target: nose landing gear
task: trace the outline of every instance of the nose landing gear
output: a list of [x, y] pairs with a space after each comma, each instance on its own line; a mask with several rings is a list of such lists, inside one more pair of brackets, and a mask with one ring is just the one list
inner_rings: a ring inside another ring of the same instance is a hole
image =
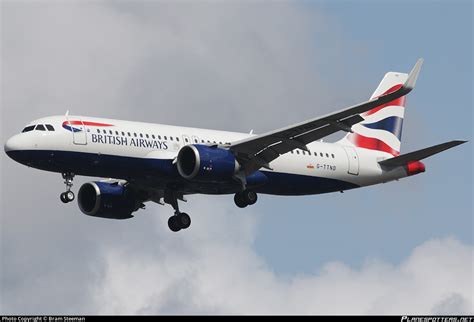
[[65, 181], [64, 182], [66, 186], [66, 191], [60, 194], [60, 200], [64, 203], [68, 203], [74, 200], [75, 199], [75, 195], [73, 191], [71, 191], [71, 189], [73, 185], [73, 179], [75, 175], [76, 174], [68, 172], [66, 173], [62, 173], [62, 176]]

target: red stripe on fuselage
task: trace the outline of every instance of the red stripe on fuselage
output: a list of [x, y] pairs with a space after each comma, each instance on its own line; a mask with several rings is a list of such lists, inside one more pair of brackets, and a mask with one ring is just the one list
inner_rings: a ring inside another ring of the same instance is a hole
[[62, 124], [73, 125], [77, 125], [94, 126], [100, 126], [105, 127], [112, 126], [114, 125], [109, 124], [93, 122], [86, 121], [70, 120], [71, 121], [66, 121]]

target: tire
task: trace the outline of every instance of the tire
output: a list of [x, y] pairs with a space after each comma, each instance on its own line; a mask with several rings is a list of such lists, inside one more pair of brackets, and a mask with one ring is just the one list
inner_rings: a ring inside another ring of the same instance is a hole
[[168, 226], [170, 230], [174, 232], [177, 232], [182, 229], [181, 228], [179, 224], [177, 216], [171, 216], [168, 221]]
[[254, 191], [250, 190], [244, 190], [241, 194], [242, 198], [248, 205], [252, 205], [256, 203], [257, 199], [258, 198], [256, 193]]
[[189, 215], [185, 213], [181, 213], [177, 216], [178, 218], [178, 220], [177, 220], [179, 224], [181, 229], [187, 229], [191, 224], [191, 219]]
[[66, 193], [65, 191], [65, 196], [68, 201], [69, 202], [73, 201], [75, 198], [75, 194], [71, 191], [67, 191]]
[[234, 196], [234, 201], [238, 208], [244, 208], [248, 205], [242, 197], [241, 193], [236, 193]]
[[67, 199], [66, 194], [65, 192], [64, 192], [60, 194], [60, 199], [64, 204], [65, 202], [65, 204], [69, 202]]

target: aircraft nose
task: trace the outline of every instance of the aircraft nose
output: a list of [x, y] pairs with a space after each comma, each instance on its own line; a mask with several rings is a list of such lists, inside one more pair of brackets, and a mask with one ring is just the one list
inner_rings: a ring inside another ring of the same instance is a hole
[[20, 154], [23, 149], [21, 142], [21, 138], [17, 135], [14, 136], [8, 139], [4, 146], [4, 149], [7, 155], [11, 158], [15, 160], [17, 160], [17, 155], [19, 152]]
[[18, 141], [16, 137], [17, 136], [12, 136], [14, 137], [9, 138], [5, 144], [4, 147], [4, 149], [7, 154], [12, 151], [17, 150], [18, 150]]

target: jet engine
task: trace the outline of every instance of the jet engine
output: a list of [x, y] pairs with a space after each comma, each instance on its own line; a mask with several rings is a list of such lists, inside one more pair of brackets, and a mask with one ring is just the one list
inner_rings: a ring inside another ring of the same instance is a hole
[[138, 209], [137, 204], [139, 204], [130, 189], [117, 183], [99, 182], [89, 182], [82, 185], [78, 193], [78, 204], [81, 211], [85, 214], [90, 216], [113, 219], [125, 219], [134, 217], [130, 214]]
[[184, 178], [189, 180], [219, 182], [225, 181], [231, 179], [234, 174], [239, 170], [239, 165], [232, 152], [225, 149], [196, 144], [197, 145], [189, 145], [185, 146], [179, 151], [177, 159], [177, 168], [180, 175]]

